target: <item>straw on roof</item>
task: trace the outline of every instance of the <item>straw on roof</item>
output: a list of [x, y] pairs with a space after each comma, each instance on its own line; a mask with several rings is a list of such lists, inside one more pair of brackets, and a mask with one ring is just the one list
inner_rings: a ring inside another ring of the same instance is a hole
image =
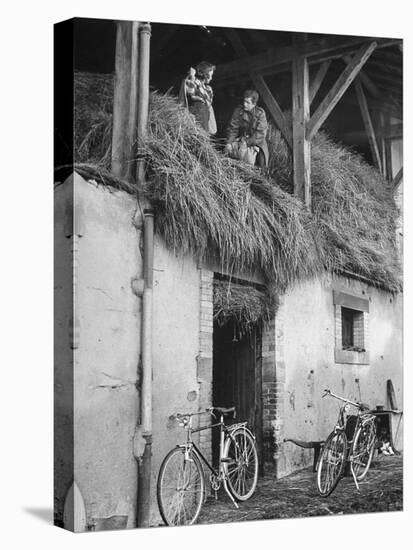
[[273, 315], [278, 303], [275, 296], [272, 300], [268, 300], [268, 294], [258, 289], [253, 286], [240, 284], [231, 281], [223, 280], [214, 280], [213, 316], [218, 325], [222, 326], [232, 322], [239, 335], [242, 335], [263, 322], [270, 320]]
[[[269, 174], [267, 178], [254, 168], [232, 160], [220, 153], [203, 130], [196, 124], [192, 116], [170, 96], [151, 93], [148, 135], [143, 147], [147, 155], [148, 167], [146, 193], [156, 208], [156, 227], [171, 249], [190, 253], [200, 258], [216, 257], [230, 271], [260, 268], [270, 287], [281, 292], [292, 283], [324, 271], [348, 270], [366, 277], [375, 284], [394, 292], [401, 289], [400, 275], [395, 246], [395, 221], [397, 213], [391, 191], [379, 173], [349, 148], [337, 144], [320, 132], [312, 143], [312, 214], [308, 212], [299, 200], [292, 195], [291, 158], [287, 147], [279, 132], [272, 128], [269, 137], [270, 159]], [[109, 168], [112, 77], [100, 80], [94, 94], [89, 94], [91, 75], [76, 75], [76, 127], [84, 129], [76, 133], [76, 160]], [[96, 102], [96, 94], [101, 94], [101, 100]], [[93, 96], [93, 105], [89, 103], [89, 95]]]

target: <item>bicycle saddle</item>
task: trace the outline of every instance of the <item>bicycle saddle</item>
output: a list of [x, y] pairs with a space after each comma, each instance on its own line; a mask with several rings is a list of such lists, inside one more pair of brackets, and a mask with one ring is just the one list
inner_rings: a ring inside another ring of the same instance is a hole
[[224, 407], [217, 407], [213, 406], [215, 407], [211, 407], [212, 410], [219, 413], [225, 414], [234, 413], [234, 418], [235, 416], [236, 411], [235, 407], [226, 408]]

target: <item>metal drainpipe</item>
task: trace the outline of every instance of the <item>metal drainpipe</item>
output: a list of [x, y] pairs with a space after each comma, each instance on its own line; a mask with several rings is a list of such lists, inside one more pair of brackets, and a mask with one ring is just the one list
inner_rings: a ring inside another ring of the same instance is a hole
[[[153, 278], [154, 230], [154, 217], [152, 209], [147, 206], [144, 210], [144, 249], [143, 272], [142, 313], [142, 375], [141, 398], [141, 425], [139, 431], [134, 437], [139, 440], [135, 442], [135, 457], [138, 463], [137, 527], [149, 527], [152, 439], [152, 300]], [[149, 104], [149, 72], [151, 27], [149, 23], [144, 23], [139, 25], [139, 67], [138, 90], [138, 137], [139, 143], [145, 136], [147, 127]], [[140, 188], [144, 182], [145, 172], [145, 159], [138, 151], [137, 181]]]

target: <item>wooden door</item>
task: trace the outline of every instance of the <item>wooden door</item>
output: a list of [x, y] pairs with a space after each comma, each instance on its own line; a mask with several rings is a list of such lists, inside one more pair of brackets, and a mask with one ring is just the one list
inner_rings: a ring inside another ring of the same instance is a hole
[[218, 406], [230, 407], [235, 405], [237, 412], [236, 422], [247, 421], [257, 439], [258, 452], [261, 464], [262, 418], [261, 364], [261, 336], [258, 329], [254, 329], [240, 338], [231, 323], [223, 327], [214, 326], [213, 367], [213, 405]]

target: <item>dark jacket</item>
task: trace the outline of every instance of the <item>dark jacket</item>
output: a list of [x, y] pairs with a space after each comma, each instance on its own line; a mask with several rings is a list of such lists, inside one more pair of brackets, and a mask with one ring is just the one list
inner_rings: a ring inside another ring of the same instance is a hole
[[269, 152], [266, 137], [268, 126], [264, 109], [260, 107], [256, 106], [249, 112], [244, 111], [243, 107], [240, 104], [234, 111], [230, 122], [227, 129], [227, 143], [231, 143], [241, 137], [245, 137], [248, 145], [258, 146], [264, 153], [266, 166], [268, 164]]

